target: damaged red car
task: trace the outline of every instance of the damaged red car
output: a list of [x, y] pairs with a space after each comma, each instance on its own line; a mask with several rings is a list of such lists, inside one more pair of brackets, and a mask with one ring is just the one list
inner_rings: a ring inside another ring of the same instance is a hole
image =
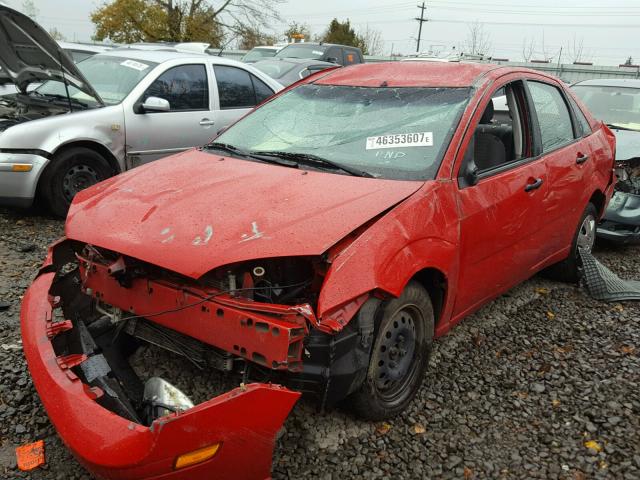
[[[76, 196], [66, 222], [66, 237], [55, 244], [23, 301], [22, 324], [25, 352], [36, 389], [60, 436], [83, 465], [101, 479], [173, 478], [269, 478], [274, 436], [302, 393], [324, 408], [341, 404], [365, 419], [386, 419], [404, 410], [422, 384], [433, 342], [469, 313], [543, 269], [571, 282], [580, 276], [579, 250], [593, 246], [596, 225], [613, 191], [614, 137], [605, 125], [593, 119], [560, 80], [529, 70], [477, 64], [405, 62], [361, 65], [314, 75], [267, 101], [206, 146], [145, 165], [84, 190]], [[173, 378], [141, 378], [128, 361], [141, 346], [168, 351], [206, 369], [224, 371], [237, 387], [194, 406], [189, 392], [176, 389]]]

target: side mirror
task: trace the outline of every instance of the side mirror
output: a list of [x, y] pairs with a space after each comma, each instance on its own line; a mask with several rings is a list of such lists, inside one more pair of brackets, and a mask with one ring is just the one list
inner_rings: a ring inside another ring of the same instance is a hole
[[458, 181], [461, 188], [473, 186], [477, 184], [479, 180], [478, 172], [478, 168], [474, 161], [475, 149], [475, 137], [471, 139], [471, 140], [463, 159], [463, 165], [459, 173], [459, 177]]
[[478, 169], [475, 162], [471, 161], [467, 162], [461, 177], [460, 180], [460, 184], [465, 187], [474, 186], [478, 183], [479, 179], [478, 173]]
[[328, 62], [337, 64], [338, 63], [338, 59], [335, 57], [328, 57], [326, 61]]
[[165, 99], [151, 96], [144, 101], [141, 106], [142, 113], [151, 112], [166, 112], [170, 111], [170, 106], [169, 102]]

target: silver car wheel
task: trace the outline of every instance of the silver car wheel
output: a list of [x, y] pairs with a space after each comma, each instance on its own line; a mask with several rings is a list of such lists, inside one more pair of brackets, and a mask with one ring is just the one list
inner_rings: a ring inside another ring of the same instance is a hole
[[595, 218], [591, 215], [587, 215], [584, 219], [578, 233], [576, 245], [577, 244], [577, 249], [590, 253], [595, 243], [596, 231], [596, 222]]

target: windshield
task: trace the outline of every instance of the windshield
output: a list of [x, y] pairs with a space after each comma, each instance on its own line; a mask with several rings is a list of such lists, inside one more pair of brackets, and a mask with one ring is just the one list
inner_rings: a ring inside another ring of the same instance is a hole
[[297, 64], [281, 60], [265, 60], [256, 63], [254, 67], [266, 74], [275, 79], [279, 79], [292, 70]]
[[[96, 55], [78, 63], [77, 67], [100, 96], [106, 105], [114, 105], [120, 103], [131, 91], [158, 63], [147, 61], [139, 61], [120, 57]], [[66, 97], [66, 91], [63, 81], [51, 80], [42, 84], [36, 91], [43, 95], [60, 95]], [[95, 107], [98, 103], [90, 96], [74, 87], [69, 86], [69, 93], [71, 98]]]
[[272, 57], [278, 52], [273, 49], [254, 48], [243, 57], [241, 61], [248, 62], [253, 62]]
[[289, 45], [278, 52], [275, 56], [279, 58], [291, 58], [314, 59], [318, 59], [322, 57], [327, 48], [326, 46], [318, 45], [297, 44], [293, 45]]
[[232, 145], [244, 151], [253, 153], [274, 151], [314, 155], [344, 166], [381, 178], [414, 180], [434, 178], [442, 158], [470, 95], [469, 88], [372, 88], [305, 84], [287, 92], [262, 106], [216, 138], [216, 142]]
[[576, 85], [572, 88], [593, 114], [597, 118], [608, 124], [636, 130], [640, 130], [640, 89], [635, 88], [612, 86], [587, 86]]

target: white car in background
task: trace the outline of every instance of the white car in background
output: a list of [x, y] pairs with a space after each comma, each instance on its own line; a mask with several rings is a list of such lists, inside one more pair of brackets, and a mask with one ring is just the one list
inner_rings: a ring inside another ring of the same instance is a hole
[[[18, 88], [18, 93], [0, 96], [0, 204], [29, 207], [38, 196], [53, 214], [64, 217], [72, 199], [78, 191], [116, 174], [167, 155], [205, 144], [221, 129], [234, 122], [283, 87], [265, 74], [244, 63], [205, 54], [177, 52], [168, 47], [159, 50], [117, 49], [95, 55], [76, 65], [41, 27], [23, 14], [4, 6], [0, 8], [0, 67]], [[42, 84], [33, 91], [28, 88], [33, 83]]]

